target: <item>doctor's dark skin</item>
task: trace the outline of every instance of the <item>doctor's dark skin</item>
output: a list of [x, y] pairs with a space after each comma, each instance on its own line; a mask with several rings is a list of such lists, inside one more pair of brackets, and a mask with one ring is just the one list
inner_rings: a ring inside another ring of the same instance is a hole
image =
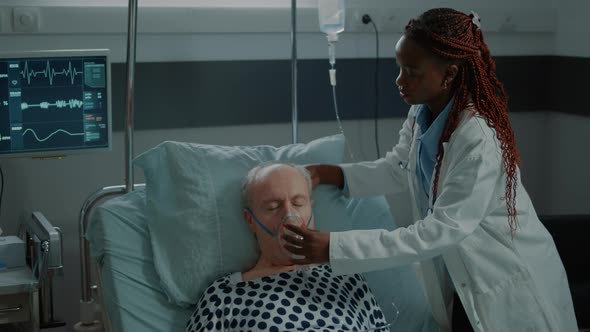
[[[400, 71], [395, 82], [399, 90], [401, 98], [408, 104], [426, 104], [432, 113], [431, 120], [432, 122], [444, 108], [453, 95], [452, 91], [453, 81], [458, 71], [457, 65], [441, 59], [406, 36], [402, 36], [396, 45], [396, 60], [400, 68]], [[301, 228], [293, 225], [285, 225], [286, 228], [300, 236], [300, 239], [287, 235], [283, 237], [286, 242], [285, 248], [293, 254], [304, 256], [305, 258], [292, 260], [293, 264], [321, 264], [329, 261], [329, 254], [330, 238], [329, 233]], [[335, 166], [333, 174], [338, 174], [332, 181], [326, 180], [327, 177], [322, 174], [323, 183], [331, 183], [341, 188], [343, 184], [343, 177], [339, 167]], [[319, 169], [314, 169], [313, 166], [308, 166], [314, 186], [317, 185], [317, 181]]]
[[396, 60], [400, 68], [400, 71], [395, 82], [400, 92], [400, 97], [409, 105], [426, 104], [432, 113], [431, 119], [434, 120], [449, 102], [452, 96], [452, 83], [458, 71], [458, 66], [447, 62], [437, 57], [429, 51], [405, 36], [402, 36], [396, 45]]

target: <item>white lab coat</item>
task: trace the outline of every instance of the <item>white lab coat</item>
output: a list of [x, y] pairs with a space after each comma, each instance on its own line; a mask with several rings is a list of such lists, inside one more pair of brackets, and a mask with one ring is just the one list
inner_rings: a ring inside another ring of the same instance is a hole
[[416, 174], [416, 139], [420, 131], [417, 122], [412, 135], [412, 126], [417, 108], [413, 106], [401, 130], [398, 144], [383, 158], [376, 161], [341, 165], [346, 178], [350, 196], [386, 195], [407, 191], [411, 197], [412, 220], [397, 220], [403, 226], [393, 231], [379, 230], [360, 230], [330, 233], [330, 261], [333, 271], [338, 274], [356, 273], [383, 269], [395, 266], [419, 262], [419, 271], [435, 318], [443, 330], [448, 331], [451, 325], [448, 291], [442, 281], [446, 277], [437, 272], [432, 259], [442, 257], [456, 291], [475, 331], [533, 331], [570, 332], [578, 331], [566, 273], [551, 236], [539, 220], [527, 193], [518, 178], [516, 200], [518, 228], [512, 239], [509, 227], [505, 199], [506, 177], [502, 166], [500, 146], [494, 132], [482, 118], [467, 111], [463, 112], [460, 123], [448, 142], [443, 144], [444, 154], [441, 166], [437, 199], [426, 217], [422, 219], [416, 197], [424, 196]]

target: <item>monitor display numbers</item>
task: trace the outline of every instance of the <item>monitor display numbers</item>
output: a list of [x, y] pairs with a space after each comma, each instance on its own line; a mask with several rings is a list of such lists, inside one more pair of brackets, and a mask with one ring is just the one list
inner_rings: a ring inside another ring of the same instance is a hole
[[110, 148], [110, 131], [109, 124], [110, 110], [108, 96], [109, 71], [106, 55], [74, 55], [63, 56], [0, 58], [0, 154], [28, 153], [103, 148]]

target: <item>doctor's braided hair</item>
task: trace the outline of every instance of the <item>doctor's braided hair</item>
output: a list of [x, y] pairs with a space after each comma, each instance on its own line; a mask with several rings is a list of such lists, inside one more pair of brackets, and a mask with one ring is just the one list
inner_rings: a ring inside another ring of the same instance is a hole
[[457, 64], [459, 68], [458, 72], [451, 87], [454, 98], [452, 109], [447, 119], [439, 144], [433, 185], [434, 191], [432, 196], [436, 198], [441, 163], [444, 151], [442, 147], [442, 142], [447, 142], [459, 123], [461, 110], [468, 108], [473, 112], [484, 118], [488, 125], [494, 129], [501, 146], [503, 166], [507, 177], [505, 196], [508, 213], [508, 218], [511, 234], [515, 233], [517, 226], [515, 201], [517, 181], [517, 168], [520, 164], [520, 158], [515, 143], [514, 133], [511, 127], [508, 115], [508, 97], [501, 82], [496, 78], [495, 63], [485, 42], [479, 24], [479, 18], [473, 14], [469, 15], [447, 8], [430, 9], [409, 22], [405, 28], [405, 36], [413, 40], [444, 61]]

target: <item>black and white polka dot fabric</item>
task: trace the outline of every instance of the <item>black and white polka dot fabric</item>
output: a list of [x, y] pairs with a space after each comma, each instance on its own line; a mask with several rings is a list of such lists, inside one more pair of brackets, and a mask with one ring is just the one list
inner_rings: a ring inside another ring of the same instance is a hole
[[383, 314], [362, 275], [334, 276], [328, 264], [314, 267], [277, 274], [246, 282], [242, 282], [241, 273], [235, 273], [219, 279], [208, 288], [199, 301], [196, 309], [186, 327], [186, 332], [217, 331], [376, 331], [382, 332], [389, 331]]

